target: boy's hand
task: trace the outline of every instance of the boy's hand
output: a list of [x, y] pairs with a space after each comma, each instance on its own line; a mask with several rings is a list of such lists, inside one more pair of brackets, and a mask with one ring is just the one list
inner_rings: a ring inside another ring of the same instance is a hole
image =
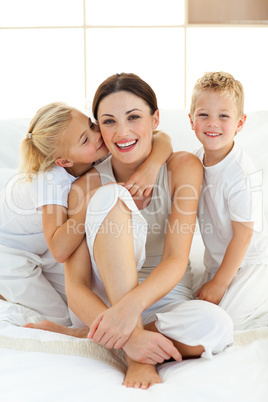
[[207, 282], [196, 292], [195, 296], [200, 300], [208, 301], [215, 304], [219, 304], [223, 297], [226, 290], [226, 287], [215, 283], [213, 280], [211, 280]]
[[181, 355], [171, 341], [161, 334], [158, 333], [136, 328], [133, 332], [128, 340], [123, 347], [123, 349], [130, 358], [141, 363], [150, 364], [154, 365], [158, 363], [162, 363], [164, 360], [168, 360], [172, 358], [177, 361], [181, 361], [182, 359]]

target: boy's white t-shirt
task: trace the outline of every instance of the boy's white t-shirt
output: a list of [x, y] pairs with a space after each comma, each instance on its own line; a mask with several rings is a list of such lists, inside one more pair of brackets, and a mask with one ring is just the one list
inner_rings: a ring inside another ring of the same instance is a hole
[[[257, 169], [249, 157], [244, 153], [242, 149], [235, 144], [232, 150], [222, 161], [215, 165], [208, 167], [204, 166], [204, 171], [203, 186], [200, 197], [198, 211], [198, 216], [199, 226], [205, 247], [204, 264], [208, 272], [216, 272], [220, 265], [233, 234], [231, 221], [244, 222], [254, 222], [254, 227], [253, 236], [251, 242], [241, 266], [242, 267], [254, 264], [268, 264], [268, 240], [262, 202], [262, 170]], [[203, 164], [204, 151], [203, 147], [195, 152]]]
[[56, 165], [50, 171], [37, 174], [32, 181], [28, 181], [23, 174], [17, 173], [10, 179], [4, 190], [0, 191], [0, 243], [9, 247], [25, 250], [41, 255], [48, 249], [43, 232], [42, 219], [42, 206], [52, 204], [68, 207], [68, 195], [72, 184], [76, 179], [63, 168]]

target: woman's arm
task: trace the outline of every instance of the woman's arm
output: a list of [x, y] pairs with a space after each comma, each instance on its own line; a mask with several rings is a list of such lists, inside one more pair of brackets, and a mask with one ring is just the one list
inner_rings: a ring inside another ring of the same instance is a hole
[[[90, 327], [93, 321], [102, 313], [108, 309], [104, 302], [91, 290], [91, 262], [85, 238], [80, 245], [65, 263], [65, 286], [69, 307], [79, 318], [86, 326]], [[170, 340], [160, 334], [144, 330], [141, 328], [136, 328], [133, 332], [128, 340], [123, 347], [128, 356], [137, 361], [144, 363], [155, 365], [171, 358], [180, 361], [181, 355]], [[114, 346], [105, 345], [110, 348]]]
[[99, 314], [108, 309], [107, 306], [91, 289], [91, 263], [88, 249], [86, 239], [84, 239], [75, 251], [67, 260], [64, 265], [65, 279], [65, 287], [68, 303], [69, 306], [73, 313], [77, 315], [84, 324], [89, 327], [97, 316]]
[[227, 288], [231, 282], [239, 268], [240, 267], [252, 239], [254, 222], [238, 222], [232, 221], [233, 236], [227, 248], [221, 265], [215, 275], [213, 279], [205, 283], [197, 292], [195, 296], [201, 300], [205, 300], [217, 304], [219, 304]]
[[165, 133], [161, 131], [154, 131], [152, 151], [149, 156], [124, 185], [130, 192], [132, 196], [136, 195], [137, 196], [149, 196], [152, 190], [157, 178], [157, 176], [161, 167], [168, 159], [171, 155], [173, 151], [171, 142], [171, 138]]
[[130, 299], [132, 304], [134, 299], [139, 313], [140, 313], [171, 291], [182, 278], [186, 270], [193, 236], [195, 229], [197, 210], [203, 177], [203, 169], [201, 164], [197, 157], [189, 153], [182, 153], [173, 154], [168, 163], [168, 172], [171, 177], [170, 190], [173, 201], [166, 232], [163, 252], [161, 262], [141, 284], [130, 292], [122, 299], [122, 303], [127, 303]]

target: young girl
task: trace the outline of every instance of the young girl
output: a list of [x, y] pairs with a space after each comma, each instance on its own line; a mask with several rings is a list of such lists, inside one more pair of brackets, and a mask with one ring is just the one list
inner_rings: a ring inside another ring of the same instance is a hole
[[[77, 178], [89, 170], [95, 162], [105, 157], [108, 153], [99, 129], [86, 115], [63, 103], [52, 103], [41, 108], [31, 121], [28, 132], [21, 145], [22, 162], [19, 174], [15, 175], [0, 194], [1, 205], [0, 214], [1, 225], [0, 230], [0, 254], [1, 258], [0, 291], [0, 305], [1, 319], [20, 325], [47, 319], [63, 325], [71, 325], [64, 288], [63, 262], [71, 255], [81, 242], [84, 236], [84, 225], [87, 203], [86, 201], [77, 213], [73, 214], [71, 222], [67, 218], [68, 196], [71, 185]], [[125, 184], [131, 194], [149, 192], [156, 177], [158, 170], [172, 152], [169, 137], [161, 132], [154, 136], [154, 149], [148, 161]]]

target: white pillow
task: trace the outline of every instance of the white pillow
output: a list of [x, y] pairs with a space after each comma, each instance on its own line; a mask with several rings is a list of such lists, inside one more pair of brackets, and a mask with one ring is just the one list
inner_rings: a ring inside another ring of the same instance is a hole
[[5, 187], [11, 177], [15, 174], [16, 174], [16, 169], [8, 168], [0, 168], [0, 191]]
[[18, 168], [19, 154], [20, 144], [23, 138], [26, 134], [30, 119], [19, 118], [21, 119], [14, 119], [0, 120], [0, 168], [4, 167], [9, 168]]

